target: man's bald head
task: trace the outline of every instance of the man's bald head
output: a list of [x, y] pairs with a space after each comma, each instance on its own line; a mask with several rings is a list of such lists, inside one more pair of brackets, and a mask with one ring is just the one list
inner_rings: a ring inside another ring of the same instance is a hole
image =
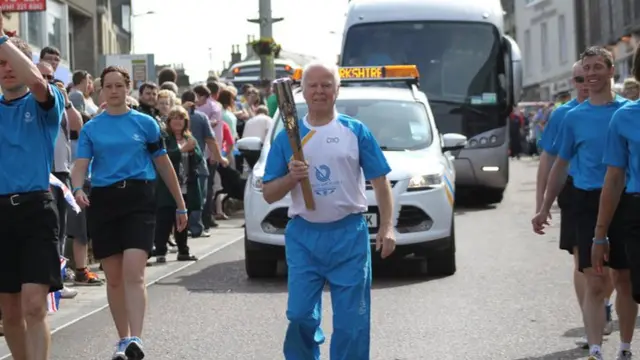
[[573, 71], [573, 76], [583, 76], [584, 74], [583, 66], [582, 65], [581, 61], [576, 61], [578, 62], [575, 62], [572, 69]]

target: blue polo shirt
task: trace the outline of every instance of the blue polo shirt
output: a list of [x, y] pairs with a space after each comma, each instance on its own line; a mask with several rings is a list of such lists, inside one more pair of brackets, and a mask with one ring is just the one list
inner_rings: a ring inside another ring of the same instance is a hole
[[575, 170], [573, 175], [575, 187], [586, 191], [602, 189], [607, 166], [603, 163], [606, 137], [613, 114], [629, 101], [617, 95], [610, 104], [594, 106], [587, 100], [567, 113], [562, 124], [560, 149], [558, 156], [566, 161], [570, 161]]
[[157, 121], [150, 116], [134, 110], [128, 112], [120, 115], [110, 115], [105, 111], [95, 117], [82, 128], [78, 141], [77, 158], [88, 159], [92, 160], [91, 175], [92, 187], [105, 187], [123, 180], [133, 179], [138, 180], [155, 180], [156, 173], [152, 159], [167, 153], [162, 143], [161, 133]]
[[[548, 122], [545, 127], [540, 144], [542, 149], [547, 153], [553, 156], [557, 156], [560, 148], [561, 140], [561, 132], [563, 120], [568, 112], [580, 104], [575, 98], [569, 102], [558, 107], [553, 111]], [[568, 172], [572, 178], [575, 174], [575, 167], [570, 164]]]
[[552, 113], [544, 129], [540, 143], [541, 148], [550, 155], [557, 156], [560, 148], [560, 142], [558, 141], [558, 136], [560, 132], [561, 125], [567, 112], [574, 108], [580, 104], [575, 98], [569, 102], [556, 108]]
[[603, 163], [608, 166], [616, 167], [625, 169], [627, 177], [626, 193], [640, 193], [640, 102], [635, 102], [630, 102], [625, 106], [616, 111], [611, 121], [607, 135]]
[[53, 107], [47, 110], [42, 107], [30, 93], [20, 98], [6, 102], [4, 96], [0, 97], [0, 195], [6, 195], [37, 191], [46, 191], [50, 188], [49, 179], [53, 158], [55, 142], [60, 128], [61, 118], [64, 111], [65, 98], [56, 86], [48, 86], [55, 101]]

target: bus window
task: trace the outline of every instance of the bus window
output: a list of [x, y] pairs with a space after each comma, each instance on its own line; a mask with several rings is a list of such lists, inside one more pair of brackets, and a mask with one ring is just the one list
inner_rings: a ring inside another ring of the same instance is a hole
[[[499, 85], [498, 78], [499, 34], [493, 25], [481, 23], [437, 22], [397, 22], [395, 23], [377, 23], [357, 25], [348, 30], [342, 56], [343, 66], [367, 65], [369, 66], [395, 64], [414, 64], [418, 66], [421, 75], [420, 82], [421, 90], [425, 92], [429, 98], [463, 102], [471, 102], [471, 97], [480, 97], [484, 94], [499, 94]], [[488, 96], [489, 102], [480, 105], [495, 105]]]

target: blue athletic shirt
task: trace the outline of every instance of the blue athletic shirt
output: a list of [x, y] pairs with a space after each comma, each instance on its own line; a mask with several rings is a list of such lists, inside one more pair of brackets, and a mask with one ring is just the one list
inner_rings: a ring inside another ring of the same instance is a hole
[[[91, 173], [91, 181], [92, 187], [105, 187], [123, 180], [155, 180], [156, 173], [152, 159], [165, 154], [166, 150], [162, 144], [160, 128], [156, 120], [149, 116], [135, 110], [131, 110], [123, 115], [113, 115], [103, 112], [84, 125], [79, 136], [77, 152], [77, 158], [88, 159], [92, 160]], [[153, 153], [149, 153], [149, 145], [155, 147]]]
[[575, 98], [565, 104], [560, 106], [553, 111], [544, 129], [540, 143], [541, 148], [550, 155], [557, 156], [560, 148], [560, 142], [557, 141], [559, 133], [560, 133], [561, 125], [567, 112], [580, 104]]
[[[566, 113], [580, 104], [575, 98], [569, 102], [556, 108], [551, 115], [549, 121], [545, 127], [542, 138], [540, 143], [543, 150], [553, 156], [557, 156], [560, 148], [562, 133], [562, 126]], [[568, 173], [572, 178], [575, 174], [575, 167], [570, 163], [569, 166]]]
[[[368, 206], [364, 179], [369, 180], [388, 174], [391, 170], [376, 140], [367, 127], [360, 121], [339, 113], [336, 118], [327, 125], [316, 127], [311, 126], [305, 118], [299, 121], [299, 129], [302, 140], [304, 155], [309, 165], [310, 180], [316, 207], [315, 212], [306, 209], [299, 183], [291, 192], [292, 203], [288, 211], [289, 218], [300, 216], [309, 222], [326, 223], [339, 220], [351, 214], [367, 212]], [[277, 134], [271, 146], [267, 159], [263, 184], [285, 176], [288, 172], [288, 164], [293, 155], [286, 132], [285, 129]]]
[[565, 160], [570, 161], [575, 170], [573, 176], [575, 188], [585, 190], [596, 190], [602, 188], [606, 171], [606, 165], [602, 162], [605, 146], [606, 136], [613, 113], [629, 101], [617, 95], [612, 102], [605, 105], [593, 106], [588, 99], [570, 111], [566, 114], [562, 125], [560, 150], [558, 156]]
[[17, 99], [6, 102], [4, 96], [0, 97], [0, 195], [6, 195], [37, 191], [46, 191], [50, 188], [49, 179], [53, 158], [55, 142], [58, 134], [65, 103], [64, 97], [57, 87], [49, 85], [49, 89], [54, 99], [54, 106], [48, 110], [39, 105], [31, 93]]
[[626, 189], [626, 193], [640, 193], [640, 103], [637, 101], [633, 102], [629, 102], [623, 107], [616, 111], [611, 121], [607, 135], [603, 163], [606, 165], [625, 169], [627, 178]]

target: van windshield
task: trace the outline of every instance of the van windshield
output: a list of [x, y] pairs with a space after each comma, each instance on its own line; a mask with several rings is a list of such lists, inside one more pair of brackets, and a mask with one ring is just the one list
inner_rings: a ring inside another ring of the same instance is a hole
[[420, 87], [430, 100], [445, 100], [476, 105], [494, 105], [501, 100], [502, 96], [498, 78], [499, 38], [497, 30], [492, 24], [465, 22], [396, 22], [392, 23], [376, 23], [353, 26], [347, 33], [342, 56], [342, 66], [377, 66], [393, 64], [417, 64], [420, 74]]
[[[336, 106], [339, 113], [350, 116], [363, 122], [369, 129], [376, 139], [383, 150], [394, 151], [416, 150], [428, 147], [432, 141], [432, 135], [426, 110], [423, 104], [414, 102], [404, 101], [376, 100], [337, 100]], [[272, 139], [285, 128], [278, 112], [273, 116], [276, 120], [276, 126], [272, 134]], [[296, 104], [297, 114], [300, 119], [307, 115], [308, 109], [305, 103]]]

